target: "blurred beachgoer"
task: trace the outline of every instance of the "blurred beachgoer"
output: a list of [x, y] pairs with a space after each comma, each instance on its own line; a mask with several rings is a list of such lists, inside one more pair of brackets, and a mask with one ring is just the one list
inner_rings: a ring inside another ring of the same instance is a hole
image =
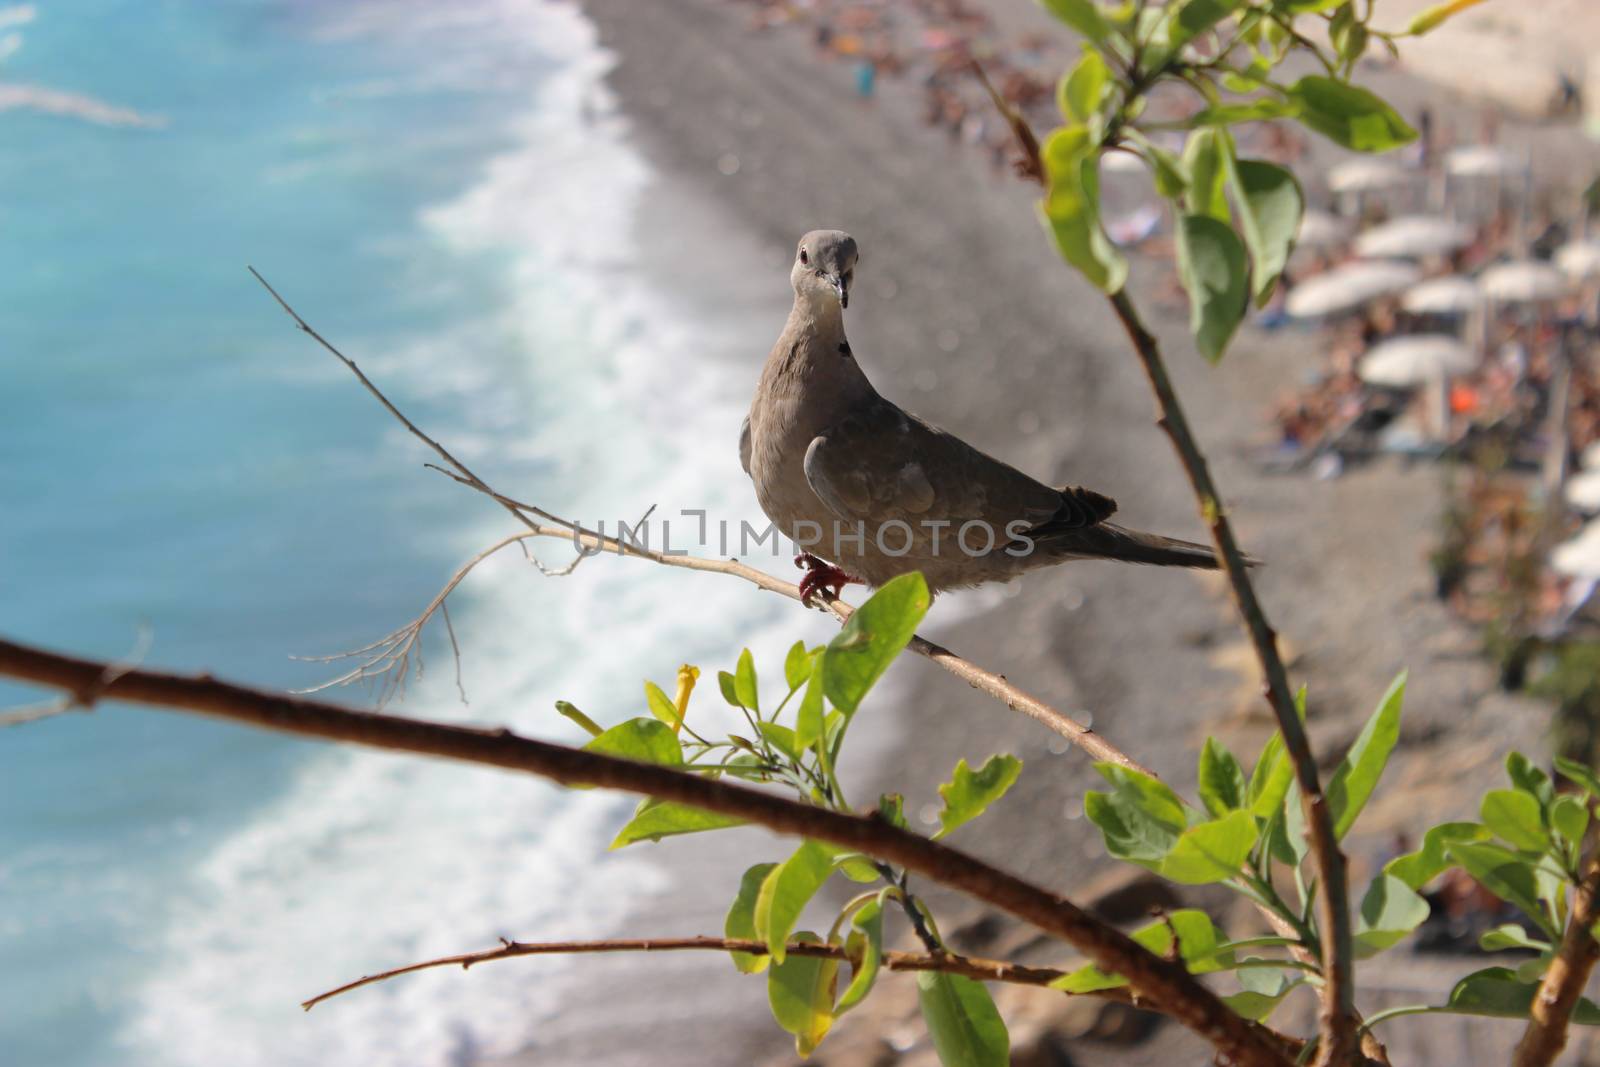
[[871, 58], [867, 58], [857, 64], [855, 75], [856, 93], [863, 99], [871, 100], [874, 96], [877, 73], [877, 63]]

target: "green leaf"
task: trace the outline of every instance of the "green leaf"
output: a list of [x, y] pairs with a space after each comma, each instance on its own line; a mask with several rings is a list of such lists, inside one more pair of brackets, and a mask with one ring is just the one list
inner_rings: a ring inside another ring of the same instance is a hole
[[719, 671], [717, 676], [721, 693], [727, 703], [734, 707], [742, 707], [737, 694], [736, 681], [732, 673], [724, 671]]
[[1381, 872], [1370, 884], [1361, 904], [1357, 925], [1354, 934], [1357, 958], [1369, 958], [1398, 943], [1429, 917], [1429, 904], [1400, 878]]
[[1578, 785], [1596, 799], [1600, 801], [1600, 777], [1590, 768], [1576, 761], [1558, 756], [1555, 760], [1555, 767], [1562, 775]]
[[1406, 679], [1406, 673], [1397, 676], [1330, 779], [1325, 794], [1336, 836], [1342, 839], [1351, 827], [1373, 791], [1398, 739]]
[[[1364, 55], [1370, 40], [1370, 35], [1365, 25], [1358, 21], [1353, 17], [1337, 22], [1331, 29], [1330, 39], [1340, 59], [1349, 67], [1354, 65]], [[1349, 7], [1341, 11], [1351, 11]]]
[[668, 726], [659, 721], [640, 717], [628, 720], [603, 732], [584, 746], [584, 750], [642, 762], [672, 766], [683, 765], [682, 752], [678, 738]]
[[880, 872], [864, 854], [852, 852], [836, 856], [835, 861], [836, 869], [851, 881], [863, 884], [876, 883], [880, 877]]
[[1158, 195], [1169, 200], [1183, 195], [1188, 187], [1188, 180], [1180, 160], [1173, 153], [1154, 145], [1148, 145], [1142, 153], [1152, 168], [1154, 185]]
[[1285, 986], [1282, 992], [1275, 995], [1265, 994], [1250, 990], [1244, 990], [1222, 997], [1223, 1002], [1238, 1015], [1255, 1022], [1260, 1022], [1266, 1019], [1288, 993], [1303, 983], [1296, 982]]
[[648, 709], [655, 718], [674, 730], [681, 725], [681, 718], [673, 701], [659, 686], [646, 679], [644, 686]]
[[790, 761], [797, 764], [801, 762], [804, 750], [798, 745], [795, 731], [772, 722], [762, 721], [758, 725], [762, 737]]
[[1291, 868], [1298, 868], [1309, 851], [1309, 839], [1303, 800], [1298, 784], [1294, 782], [1287, 793], [1285, 802], [1277, 818], [1269, 825], [1270, 836], [1268, 842], [1270, 854]]
[[[750, 867], [743, 873], [737, 895], [726, 916], [724, 927], [725, 938], [741, 940], [762, 940], [755, 922], [755, 906], [761, 888], [768, 875], [779, 866], [775, 863], [762, 863]], [[730, 956], [737, 969], [743, 973], [757, 973], [765, 969], [771, 960], [768, 956], [733, 951]]]
[[1490, 841], [1492, 834], [1485, 826], [1467, 822], [1442, 823], [1425, 832], [1422, 849], [1394, 858], [1385, 865], [1384, 871], [1398, 878], [1413, 890], [1418, 890], [1454, 863], [1445, 847], [1452, 842], [1475, 843]]
[[1381, 152], [1412, 142], [1418, 134], [1387, 103], [1371, 92], [1328, 77], [1310, 75], [1303, 77], [1290, 88], [1290, 97], [1301, 105], [1301, 121], [1310, 128], [1349, 149], [1366, 152]]
[[1172, 48], [1177, 48], [1212, 28], [1219, 22], [1233, 14], [1244, 0], [1184, 0], [1171, 21], [1169, 44]]
[[785, 679], [791, 692], [807, 681], [812, 671], [811, 658], [803, 641], [796, 641], [787, 653], [784, 666]]
[[1009, 1034], [985, 986], [966, 977], [939, 972], [920, 972], [917, 977], [919, 1001], [940, 1062], [946, 1067], [1008, 1067], [1010, 1060]]
[[880, 899], [870, 901], [861, 907], [852, 917], [853, 932], [848, 947], [859, 951], [860, 964], [856, 967], [851, 981], [834, 1010], [836, 1016], [843, 1014], [864, 999], [874, 983], [880, 968], [882, 953], [882, 904]]
[[1289, 993], [1307, 983], [1301, 978], [1290, 978], [1284, 972], [1259, 967], [1239, 970], [1238, 976], [1242, 988], [1240, 992], [1223, 997], [1224, 1002], [1237, 1013], [1256, 1022], [1264, 1021]]
[[1047, 176], [1047, 193], [1040, 202], [1041, 218], [1055, 240], [1059, 254], [1097, 287], [1108, 293], [1119, 291], [1127, 279], [1128, 262], [1103, 232], [1099, 217], [1099, 181], [1097, 161], [1086, 128], [1079, 125], [1059, 128], [1045, 140], [1041, 153]]
[[1167, 786], [1150, 776], [1108, 763], [1098, 763], [1095, 768], [1115, 787], [1112, 793], [1088, 792], [1085, 797], [1085, 812], [1101, 831], [1108, 851], [1113, 855], [1156, 870], [1186, 828], [1189, 820], [1183, 804]]
[[621, 828], [608, 847], [612, 851], [643, 840], [657, 841], [661, 838], [743, 825], [742, 819], [670, 802], [658, 802], [648, 798], [640, 803], [633, 818]]
[[1217, 740], [1208, 736], [1200, 755], [1198, 771], [1198, 791], [1203, 804], [1211, 815], [1218, 817], [1245, 806], [1247, 788], [1241, 767], [1233, 755]]
[[1415, 36], [1420, 36], [1427, 33], [1457, 13], [1485, 0], [1446, 0], [1446, 2], [1435, 4], [1417, 14], [1406, 27], [1405, 33]]
[[1513, 751], [1506, 756], [1505, 767], [1508, 777], [1516, 788], [1532, 795], [1537, 799], [1542, 807], [1546, 807], [1554, 800], [1554, 787], [1548, 775], [1533, 764], [1521, 753]]
[[790, 857], [768, 874], [760, 889], [754, 911], [754, 924], [758, 937], [767, 943], [775, 964], [783, 961], [785, 944], [805, 906], [825, 882], [833, 870], [833, 850], [819, 842], [806, 840]]
[[1526, 915], [1553, 936], [1559, 936], [1559, 930], [1554, 930], [1540, 903], [1540, 891], [1532, 865], [1513, 852], [1491, 844], [1478, 844], [1455, 841], [1446, 843], [1446, 851], [1472, 876], [1497, 896], [1521, 909]]
[[1082, 59], [1062, 80], [1058, 88], [1058, 104], [1064, 119], [1070, 122], [1085, 122], [1097, 115], [1109, 85], [1109, 72], [1104, 60], [1092, 47], [1086, 46]]
[[829, 645], [825, 657], [824, 681], [826, 694], [833, 704], [847, 715], [853, 715], [869, 690], [909, 642], [931, 603], [926, 582], [919, 573], [913, 572], [892, 579], [856, 610]]
[[1094, 43], [1102, 43], [1112, 35], [1112, 28], [1101, 14], [1094, 0], [1040, 0], [1041, 6], [1072, 29]]
[[1258, 825], [1254, 815], [1246, 810], [1238, 810], [1221, 818], [1189, 827], [1179, 837], [1160, 865], [1159, 873], [1170, 880], [1182, 884], [1197, 885], [1227, 881], [1239, 873], [1257, 839]]
[[1201, 110], [1184, 121], [1183, 125], [1188, 128], [1220, 128], [1249, 122], [1268, 121], [1300, 117], [1303, 112], [1303, 105], [1292, 99], [1287, 100], [1272, 96], [1263, 96], [1247, 102], [1216, 105]]
[[1340, 7], [1351, 0], [1282, 0], [1274, 5], [1295, 14], [1308, 14], [1317, 13]]
[[[840, 960], [802, 956], [793, 956], [786, 959], [774, 959], [768, 981], [769, 1003], [775, 1019], [782, 1028], [795, 1035], [796, 1052], [803, 1057], [810, 1056], [834, 1022], [833, 1005]], [[821, 940], [814, 933], [802, 932], [795, 937], [797, 942], [817, 943]]]
[[555, 704], [556, 709], [560, 714], [574, 723], [594, 737], [600, 736], [604, 731], [597, 723], [571, 703], [563, 700], [557, 700]]
[[1225, 179], [1233, 153], [1232, 139], [1226, 132], [1212, 129], [1202, 129], [1190, 134], [1186, 142], [1183, 157], [1183, 166], [1189, 178], [1184, 204], [1190, 214], [1209, 216], [1226, 223], [1230, 216], [1225, 189]]
[[1512, 923], [1507, 923], [1485, 932], [1479, 939], [1479, 947], [1486, 951], [1529, 950], [1541, 953], [1546, 953], [1552, 950], [1551, 944], [1543, 940], [1531, 937], [1522, 926]]
[[1529, 793], [1513, 789], [1497, 789], [1485, 793], [1480, 806], [1480, 820], [1502, 839], [1519, 849], [1542, 852], [1550, 848], [1552, 843], [1543, 823], [1540, 802]]
[[734, 687], [737, 703], [759, 716], [759, 706], [757, 676], [750, 650], [747, 648], [741, 651], [734, 676]]
[[[1478, 971], [1461, 979], [1451, 991], [1445, 1011], [1454, 1013], [1509, 1018], [1527, 1018], [1538, 989], [1537, 981], [1521, 981], [1513, 970], [1503, 967], [1494, 967]], [[1589, 1026], [1600, 1025], [1600, 1008], [1587, 998], [1580, 998], [1570, 1017], [1570, 1022]]]
[[1575, 867], [1588, 826], [1590, 817], [1586, 803], [1571, 794], [1561, 794], [1551, 805], [1549, 814], [1551, 826], [1561, 837], [1566, 847], [1566, 859], [1568, 864]]
[[1227, 224], [1207, 215], [1186, 215], [1180, 221], [1177, 236], [1177, 262], [1180, 279], [1190, 298], [1191, 314], [1190, 327], [1200, 353], [1213, 364], [1220, 359], [1246, 311], [1249, 303], [1249, 267], [1243, 242]]
[[893, 793], [880, 795], [877, 812], [879, 817], [891, 825], [904, 830], [907, 826], [904, 810], [904, 798], [902, 794]]
[[797, 712], [795, 729], [796, 743], [803, 749], [810, 749], [822, 737], [825, 723], [823, 693], [825, 686], [826, 655], [817, 657], [806, 684], [806, 689]]
[[1257, 306], [1263, 306], [1271, 295], [1292, 251], [1304, 209], [1303, 192], [1293, 174], [1285, 168], [1260, 160], [1237, 160], [1230, 175], [1241, 227], [1253, 262], [1252, 287]]
[[[1236, 963], [1233, 953], [1216, 951], [1223, 942], [1209, 916], [1197, 909], [1180, 909], [1135, 931], [1131, 936], [1134, 941], [1156, 955], [1165, 958], [1172, 955], [1174, 930], [1177, 935], [1179, 956], [1193, 974], [1203, 974], [1230, 968]], [[1125, 978], [1102, 971], [1090, 963], [1052, 981], [1050, 988], [1072, 993], [1086, 993], [1121, 987], [1128, 983]]]
[[1250, 809], [1258, 818], [1267, 819], [1280, 809], [1293, 779], [1293, 768], [1286, 754], [1283, 741], [1280, 733], [1274, 733], [1267, 743], [1252, 772], [1249, 791]]
[[994, 755], [975, 773], [969, 768], [964, 758], [958, 761], [951, 781], [937, 787], [944, 804], [940, 816], [941, 828], [934, 836], [941, 837], [981, 814], [990, 805], [1001, 798], [1018, 778], [1022, 766], [1021, 761], [1010, 755]]

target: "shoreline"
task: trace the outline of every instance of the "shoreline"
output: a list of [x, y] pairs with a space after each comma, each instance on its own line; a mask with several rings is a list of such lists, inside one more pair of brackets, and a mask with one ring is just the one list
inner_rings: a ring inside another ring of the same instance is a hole
[[[697, 311], [751, 320], [748, 364], [727, 368], [753, 381], [788, 308], [787, 263], [797, 233], [829, 225], [851, 230], [865, 252], [849, 320], [852, 343], [881, 392], [1041, 479], [1086, 484], [1117, 498], [1130, 525], [1196, 540], [1202, 532], [1187, 485], [1152, 417], [1147, 388], [1103, 299], [1061, 266], [1035, 223], [1028, 186], [996, 175], [983, 157], [921, 125], [914, 85], [886, 80], [871, 104], [857, 99], [848, 65], [817, 61], [798, 32], [747, 30], [745, 6], [714, 0], [643, 6], [629, 0], [584, 0], [583, 9], [620, 62], [608, 77], [636, 143], [659, 173], [636, 229], [654, 269], [681, 268], [685, 248], [716, 259], [704, 277], [678, 283], [717, 291]], [[1190, 351], [1183, 308], [1145, 307], [1249, 550], [1264, 559], [1259, 590], [1317, 707], [1313, 740], [1325, 754], [1347, 744], [1397, 671], [1412, 670], [1405, 729], [1386, 784], [1352, 844], [1353, 879], [1365, 878], [1394, 828], [1465, 813], [1450, 774], [1470, 770], [1453, 752], [1536, 744], [1545, 719], [1527, 701], [1495, 691], [1490, 667], [1469, 658], [1475, 639], [1431, 600], [1425, 563], [1442, 477], [1437, 469], [1378, 463], [1331, 483], [1262, 474], [1245, 454], [1265, 430], [1266, 405], [1316, 357], [1317, 333], [1264, 334], [1247, 326], [1219, 371]], [[923, 632], [1091, 723], [1183, 791], [1193, 787], [1195, 753], [1208, 732], [1252, 753], [1271, 729], [1224, 585], [1217, 576], [1077, 563], [998, 589], [941, 598]], [[982, 836], [955, 842], [1024, 875], [1074, 892], [1113, 868], [1081, 806], [1096, 779], [1084, 756], [1035, 723], [976, 696], [935, 666], [908, 656], [890, 675], [899, 710], [874, 722], [872, 770], [854, 775], [853, 795], [901, 789], [912, 813], [928, 803], [956, 760], [1010, 750], [1025, 761], [1024, 774]], [[604, 1001], [606, 1009], [569, 1010], [536, 1046], [500, 1064], [793, 1063], [791, 1044], [766, 1013], [764, 981], [738, 976], [721, 958], [590, 961], [563, 974], [569, 1006]], [[746, 837], [717, 835], [667, 842], [645, 856], [668, 870], [676, 887], [638, 908], [620, 935], [716, 932], [744, 859], [784, 855], [784, 842], [756, 852]], [[1174, 1026], [1135, 1048], [1072, 1043], [1075, 1064], [1160, 1064], [1199, 1048]], [[1426, 101], [1466, 123], [1473, 109], [1401, 71], [1369, 71], [1368, 78], [1403, 109]], [[972, 906], [937, 891], [929, 896], [951, 926], [973, 917]], [[996, 15], [1028, 27], [1044, 17], [1023, 0], [1006, 0]], [[1161, 265], [1136, 258], [1133, 292], [1148, 293]], [[795, 613], [792, 632], [825, 637], [828, 620]], [[1517, 135], [1558, 150], [1561, 131], [1542, 126]], [[899, 732], [916, 735], [914, 753], [894, 750]]]

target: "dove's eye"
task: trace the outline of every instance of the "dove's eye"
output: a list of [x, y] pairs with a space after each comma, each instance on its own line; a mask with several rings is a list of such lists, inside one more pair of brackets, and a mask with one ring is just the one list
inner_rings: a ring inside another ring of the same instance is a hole
[[809, 257], [807, 251], [802, 247], [799, 252], [799, 259], [802, 264], [809, 264]]

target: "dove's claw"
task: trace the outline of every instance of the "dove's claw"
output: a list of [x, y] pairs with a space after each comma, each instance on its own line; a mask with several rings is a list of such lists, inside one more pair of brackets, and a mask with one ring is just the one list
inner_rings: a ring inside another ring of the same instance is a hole
[[805, 569], [806, 573], [799, 584], [800, 598], [803, 604], [811, 607], [818, 593], [826, 590], [830, 599], [837, 599], [844, 585], [861, 583], [861, 579], [857, 578], [809, 553], [803, 553], [795, 557], [796, 566]]

